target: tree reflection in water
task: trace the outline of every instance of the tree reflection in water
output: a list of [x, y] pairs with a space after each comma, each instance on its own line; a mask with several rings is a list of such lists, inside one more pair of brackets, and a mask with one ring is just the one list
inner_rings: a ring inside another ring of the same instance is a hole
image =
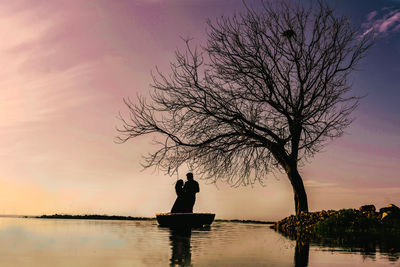
[[322, 247], [327, 247], [329, 251], [337, 251], [339, 252], [344, 251], [352, 253], [359, 253], [365, 258], [375, 259], [378, 252], [390, 262], [397, 262], [400, 257], [400, 240], [399, 236], [391, 233], [365, 233], [363, 234], [352, 234], [337, 236], [327, 236], [323, 237], [319, 236], [312, 239], [312, 244]]
[[300, 240], [299, 238], [297, 239], [296, 240], [296, 244], [294, 258], [295, 267], [306, 267], [308, 266], [309, 252], [309, 246], [310, 248], [309, 242], [305, 240]]
[[[360, 254], [364, 257], [374, 259], [379, 254], [385, 258], [390, 262], [397, 263], [400, 257], [400, 239], [385, 235], [369, 234], [365, 233], [361, 235], [353, 234], [330, 236], [313, 236], [296, 233], [291, 235], [284, 235], [288, 238], [296, 242], [294, 253], [293, 266], [298, 267], [307, 267], [309, 263], [310, 246], [317, 247], [324, 251], [330, 251], [334, 253], [349, 253]], [[171, 251], [170, 266], [193, 266], [192, 261], [192, 254], [191, 237], [193, 237], [196, 243], [199, 241], [198, 236], [204, 236], [205, 232], [209, 234], [210, 228], [205, 229], [169, 229], [169, 236]]]
[[281, 233], [283, 235], [292, 240], [296, 240], [296, 244], [294, 256], [294, 267], [304, 267], [308, 266], [309, 254], [310, 245], [311, 245], [323, 248], [322, 250], [340, 253], [349, 253], [360, 254], [365, 258], [370, 258], [374, 260], [376, 257], [377, 253], [379, 253], [390, 262], [397, 262], [400, 258], [400, 239], [386, 234], [371, 234], [367, 233], [361, 234], [347, 234], [332, 236], [323, 236], [317, 235], [313, 236], [299, 233], [294, 233], [290, 235]]

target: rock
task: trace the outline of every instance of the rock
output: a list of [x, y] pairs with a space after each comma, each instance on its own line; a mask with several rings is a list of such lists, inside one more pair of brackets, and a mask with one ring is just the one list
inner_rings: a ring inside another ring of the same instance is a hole
[[389, 204], [388, 206], [380, 209], [381, 220], [385, 218], [385, 220], [394, 219], [400, 218], [400, 208], [393, 204]]
[[380, 215], [382, 216], [381, 218], [382, 222], [392, 222], [392, 223], [396, 221], [400, 221], [400, 213], [395, 213], [393, 212], [391, 213], [384, 212]]
[[285, 218], [275, 223], [274, 229], [280, 232], [289, 233], [299, 232], [304, 233], [311, 233], [312, 227], [319, 222], [325, 220], [325, 219], [338, 213], [340, 211], [328, 210], [329, 211], [322, 210], [324, 211], [312, 212], [303, 212], [298, 216], [293, 215]]
[[400, 213], [400, 208], [393, 204], [390, 204], [386, 207], [384, 207], [380, 209], [380, 213], [382, 214], [383, 213]]
[[364, 205], [362, 206], [358, 209], [362, 212], [375, 212], [376, 210], [375, 206], [373, 205]]
[[389, 204], [388, 207], [389, 208], [394, 212], [396, 212], [400, 213], [400, 208], [393, 204]]

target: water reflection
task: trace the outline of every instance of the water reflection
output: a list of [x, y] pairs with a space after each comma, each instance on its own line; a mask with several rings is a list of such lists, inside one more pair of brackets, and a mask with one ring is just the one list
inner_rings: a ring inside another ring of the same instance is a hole
[[361, 235], [350, 235], [337, 236], [317, 237], [312, 240], [312, 244], [320, 246], [326, 248], [324, 249], [331, 252], [338, 251], [343, 251], [353, 253], [359, 253], [365, 258], [376, 259], [376, 254], [378, 253], [391, 262], [395, 262], [399, 260], [400, 256], [400, 239], [390, 235], [367, 234]]
[[109, 221], [61, 220], [0, 218], [0, 250], [1, 266], [35, 266], [39, 267], [68, 266], [169, 266], [281, 266], [285, 267], [354, 266], [365, 267], [388, 266], [397, 266], [400, 262], [400, 239], [385, 237], [373, 239], [368, 238], [352, 240], [351, 236], [314, 239], [299, 237], [287, 238], [264, 225], [221, 222], [215, 222], [210, 229], [195, 229], [184, 231], [158, 227], [156, 221]]
[[352, 234], [329, 236], [314, 236], [298, 234], [294, 234], [290, 235], [281, 233], [283, 236], [296, 241], [294, 259], [295, 267], [304, 267], [308, 266], [310, 250], [310, 245], [322, 251], [327, 251], [333, 253], [360, 254], [364, 259], [369, 259], [376, 262], [378, 254], [390, 262], [397, 262], [400, 258], [400, 239], [389, 235], [367, 234], [356, 235]]
[[297, 239], [296, 242], [294, 257], [295, 267], [307, 267], [308, 265], [309, 255], [309, 251], [310, 245], [308, 241], [304, 240]]
[[170, 243], [172, 251], [172, 255], [170, 261], [170, 266], [191, 266], [191, 247], [190, 243], [191, 235], [191, 229], [190, 228], [186, 229], [170, 229]]

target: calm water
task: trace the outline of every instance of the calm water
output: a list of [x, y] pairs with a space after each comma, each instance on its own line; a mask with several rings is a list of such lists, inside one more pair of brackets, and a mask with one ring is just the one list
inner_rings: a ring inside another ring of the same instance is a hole
[[0, 266], [311, 266], [400, 266], [399, 253], [393, 252], [363, 252], [357, 249], [345, 249], [324, 247], [316, 245], [309, 245], [291, 240], [269, 229], [268, 225], [221, 222], [215, 222], [208, 230], [193, 230], [189, 232], [175, 232], [167, 228], [158, 227], [156, 221], [113, 221], [91, 220], [68, 220], [17, 218], [0, 218]]

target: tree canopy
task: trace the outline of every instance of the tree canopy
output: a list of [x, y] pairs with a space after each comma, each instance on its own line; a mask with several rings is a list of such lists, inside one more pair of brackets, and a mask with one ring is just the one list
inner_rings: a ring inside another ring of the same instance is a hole
[[208, 40], [205, 46], [193, 46], [191, 40], [185, 40], [187, 49], [175, 52], [175, 61], [171, 63], [171, 70], [168, 75], [158, 71], [153, 76], [152, 92], [149, 100], [141, 97], [134, 101], [127, 99], [123, 100], [131, 113], [129, 117], [121, 117], [122, 125], [119, 129], [119, 142], [125, 142], [135, 137], [148, 134], [157, 134], [162, 137], [158, 142], [157, 150], [145, 158], [144, 167], [157, 166], [171, 175], [183, 164], [189, 164], [197, 174], [212, 181], [223, 180], [235, 185], [244, 185], [262, 182], [270, 170], [280, 170], [287, 173], [295, 194], [296, 212], [308, 210], [307, 200], [302, 179], [298, 171], [298, 163], [313, 156], [331, 139], [342, 135], [344, 130], [352, 121], [351, 114], [358, 104], [359, 98], [351, 93], [349, 75], [372, 44], [371, 34], [362, 37], [350, 23], [348, 18], [338, 15], [323, 1], [305, 6], [298, 3], [283, 1], [263, 1], [263, 9], [254, 9], [246, 5], [246, 12], [228, 17], [221, 17], [213, 21], [208, 21]]

